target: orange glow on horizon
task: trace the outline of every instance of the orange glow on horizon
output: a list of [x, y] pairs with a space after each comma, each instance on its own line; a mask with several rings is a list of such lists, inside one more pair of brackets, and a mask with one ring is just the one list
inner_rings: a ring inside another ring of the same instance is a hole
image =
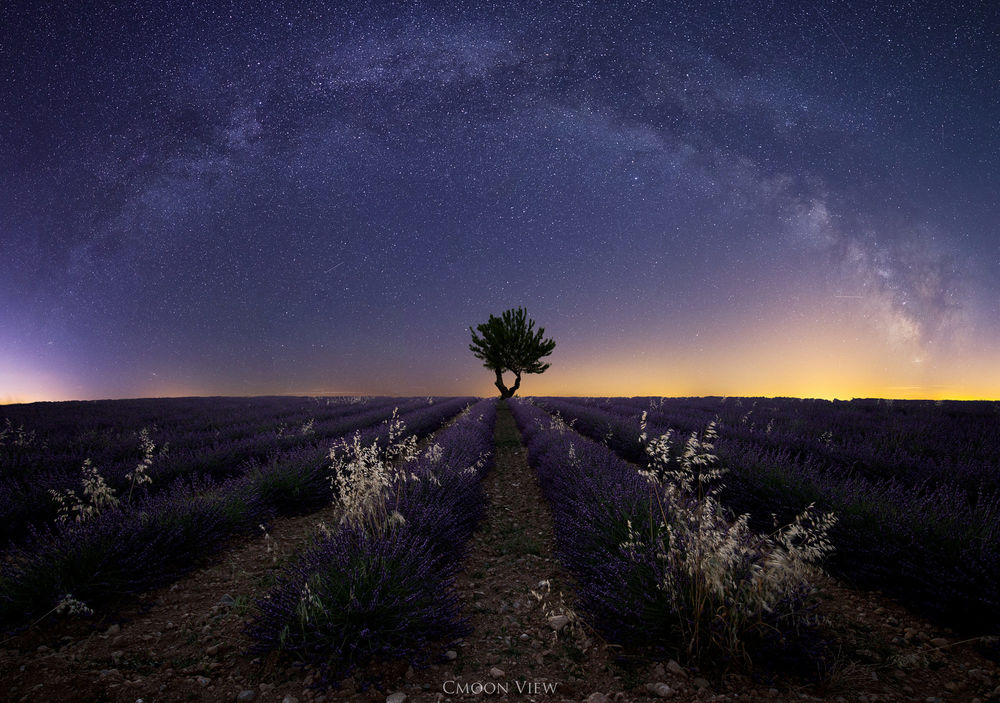
[[[551, 356], [552, 367], [543, 374], [523, 376], [519, 396], [625, 397], [630, 396], [690, 397], [704, 396], [821, 398], [825, 399], [878, 398], [944, 400], [1000, 400], [1000, 373], [992, 340], [981, 340], [977, 348], [968, 339], [922, 345], [879, 334], [876, 322], [824, 314], [817, 306], [816, 316], [807, 320], [782, 316], [752, 321], [719, 319], [697, 331], [650, 327], [637, 335], [626, 333], [617, 338], [595, 337], [586, 347], [566, 341]], [[387, 396], [456, 395], [494, 396], [493, 375], [469, 354], [446, 367], [434, 366], [434, 359], [360, 369], [350, 376], [326, 376], [317, 368], [313, 379], [299, 368], [300, 382], [282, 381], [282, 369], [275, 369], [275, 380], [242, 384], [213, 379], [211, 374], [167, 376], [138, 383], [133, 389], [123, 385], [102, 398], [286, 395], [380, 395]], [[74, 399], [87, 396], [79, 382], [0, 358], [0, 404]]]
[[1000, 371], [990, 350], [957, 349], [925, 350], [877, 336], [866, 324], [831, 324], [825, 319], [790, 326], [782, 320], [745, 329], [737, 340], [722, 326], [694, 340], [689, 336], [673, 343], [651, 337], [641, 343], [625, 340], [594, 351], [568, 353], [543, 375], [523, 377], [521, 395], [580, 396], [647, 396], [680, 397], [717, 396], [822, 398], [827, 399], [876, 398], [946, 400], [1000, 400]]

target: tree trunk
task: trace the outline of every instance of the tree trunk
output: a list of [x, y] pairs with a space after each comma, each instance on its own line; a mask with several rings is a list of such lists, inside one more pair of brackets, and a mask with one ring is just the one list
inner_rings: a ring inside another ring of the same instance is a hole
[[515, 383], [511, 388], [507, 388], [503, 381], [502, 370], [498, 369], [496, 371], [496, 379], [495, 384], [500, 392], [500, 397], [503, 399], [513, 397], [519, 387], [521, 379], [520, 373], [515, 373]]

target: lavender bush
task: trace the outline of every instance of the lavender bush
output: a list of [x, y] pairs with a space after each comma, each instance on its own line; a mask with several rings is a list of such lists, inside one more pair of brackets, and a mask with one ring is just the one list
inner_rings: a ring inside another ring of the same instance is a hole
[[[273, 507], [279, 515], [291, 515], [311, 512], [336, 499], [339, 491], [338, 483], [330, 480], [330, 447], [320, 449], [308, 448], [290, 452], [281, 452], [266, 464], [255, 467], [247, 472], [247, 478], [269, 506]], [[357, 441], [361, 446], [393, 444], [393, 417], [404, 422], [414, 437], [421, 438], [436, 430], [446, 421], [468, 405], [469, 399], [465, 398], [438, 399], [433, 403], [427, 403], [425, 399], [414, 409], [400, 415], [395, 412], [379, 425], [356, 430], [351, 437], [350, 443]], [[346, 440], [342, 438], [333, 445], [342, 447]]]
[[[255, 533], [274, 513], [288, 514], [307, 511], [328, 503], [333, 493], [325, 467], [326, 449], [320, 467], [287, 455], [260, 468], [221, 482], [206, 476], [177, 480], [156, 493], [134, 492], [125, 503], [118, 499], [93, 466], [85, 476], [83, 495], [63, 496], [70, 519], [58, 520], [39, 528], [31, 527], [26, 543], [9, 547], [0, 568], [0, 628], [13, 628], [37, 619], [39, 614], [47, 612], [68, 592], [94, 608], [111, 604], [126, 594], [135, 594], [170, 581], [200, 564], [202, 559], [224, 547], [235, 535]], [[430, 405], [424, 402], [411, 413], [417, 435], [425, 436], [461, 408], [461, 398]], [[390, 426], [366, 430], [361, 436], [374, 438], [389, 436]], [[141, 460], [132, 473], [138, 481], [143, 472]], [[323, 502], [317, 505], [316, 496], [322, 496]]]
[[359, 667], [378, 660], [404, 657], [416, 665], [422, 664], [428, 644], [463, 631], [451, 582], [466, 544], [481, 514], [484, 500], [479, 481], [492, 462], [492, 438], [496, 409], [495, 400], [481, 401], [434, 438], [434, 444], [419, 455], [399, 424], [381, 441], [366, 442], [361, 436], [337, 447], [331, 453], [331, 467], [342, 510], [342, 523], [285, 571], [277, 586], [257, 604], [259, 615], [249, 629], [261, 652], [274, 650], [320, 670], [322, 684], [333, 685]]
[[43, 530], [34, 530], [25, 546], [12, 548], [0, 568], [0, 627], [11, 628], [34, 620], [69, 592], [93, 608], [171, 581], [199, 564], [199, 558], [217, 551], [237, 533], [249, 534], [266, 517], [266, 507], [237, 480], [217, 484], [211, 482], [177, 483], [157, 495], [139, 501], [128, 509], [113, 505], [81, 522], [65, 521]]
[[[983, 435], [963, 448], [947, 449], [939, 430], [929, 430], [924, 445], [937, 447], [939, 456], [967, 457], [970, 450], [994, 455], [998, 423], [994, 403], [903, 403], [803, 401], [729, 398], [654, 400], [649, 422], [662, 423], [676, 412], [679, 427], [690, 427], [721, 407], [723, 414], [716, 451], [730, 471], [718, 500], [737, 513], [751, 513], [751, 529], [769, 529], [773, 513], [780, 522], [790, 520], [809, 503], [838, 515], [829, 537], [836, 548], [827, 565], [831, 572], [859, 586], [881, 590], [943, 624], [974, 634], [994, 634], [1000, 625], [1000, 494], [988, 489], [990, 476], [997, 478], [996, 466], [982, 461], [977, 469], [981, 488], [972, 496], [968, 485], [943, 479], [944, 470], [922, 472], [936, 480], [905, 479], [892, 475], [873, 480], [869, 471], [853, 469], [846, 459], [836, 466], [805, 449], [817, 445], [830, 452], [855, 446], [848, 438], [863, 423], [870, 425], [861, 437], [883, 436], [866, 456], [892, 457], [893, 436], [902, 441], [937, 418], [948, 428], [948, 414], [983, 430]], [[643, 409], [651, 399], [539, 399], [544, 407], [562, 412], [584, 434], [607, 445], [631, 461], [644, 462], [637, 431]], [[779, 428], [786, 423], [812, 438], [793, 451], [783, 446], [788, 434]], [[829, 418], [836, 410], [839, 419], [829, 425], [833, 430], [819, 430], [815, 418]], [[660, 423], [654, 431], [666, 431]]]
[[[80, 465], [87, 459], [111, 490], [120, 495], [147, 483], [133, 480], [134, 468], [139, 460], [147, 463], [141, 475], [150, 482], [144, 487], [154, 492], [171, 484], [176, 478], [209, 477], [220, 481], [239, 475], [285, 455], [306, 462], [309, 450], [317, 457], [324, 457], [330, 443], [350, 432], [379, 425], [396, 407], [409, 419], [409, 412], [424, 417], [429, 409], [448, 407], [453, 413], [471, 399], [402, 399], [310, 399], [267, 398], [263, 399], [162, 399], [158, 401], [101, 401], [93, 403], [42, 404], [53, 416], [36, 413], [29, 417], [40, 423], [37, 434], [12, 425], [11, 440], [0, 446], [0, 542], [24, 539], [30, 524], [38, 527], [55, 519], [57, 506], [52, 499], [53, 492], [66, 496], [68, 491], [80, 491]], [[133, 418], [113, 415], [112, 411], [141, 411], [141, 417], [155, 417], [155, 423], [135, 430]], [[154, 456], [145, 456], [146, 441], [158, 448]], [[122, 420], [122, 429], [104, 426], [116, 418]], [[202, 424], [193, 426], [188, 415], [177, 416], [182, 411], [196, 417]]]
[[826, 533], [834, 518], [806, 513], [772, 536], [751, 532], [746, 515], [734, 519], [718, 502], [712, 482], [723, 473], [712, 453], [711, 428], [703, 436], [693, 435], [679, 448], [668, 434], [645, 442], [648, 466], [639, 472], [603, 446], [586, 439], [523, 400], [512, 404], [514, 415], [528, 441], [529, 457], [553, 510], [559, 558], [576, 577], [581, 606], [607, 638], [624, 645], [647, 646], [698, 662], [711, 655], [717, 660], [765, 660], [773, 664], [779, 656], [812, 666], [822, 661], [810, 596], [813, 564], [830, 551]]
[[461, 632], [457, 603], [452, 590], [448, 566], [441, 556], [436, 560], [426, 541], [403, 526], [375, 535], [355, 525], [345, 526], [304, 554], [284, 575], [265, 600], [258, 602], [259, 615], [249, 633], [260, 641], [259, 651], [278, 650], [291, 659], [317, 667], [325, 684], [333, 684], [368, 662], [405, 657], [420, 665], [420, 655], [430, 642]]

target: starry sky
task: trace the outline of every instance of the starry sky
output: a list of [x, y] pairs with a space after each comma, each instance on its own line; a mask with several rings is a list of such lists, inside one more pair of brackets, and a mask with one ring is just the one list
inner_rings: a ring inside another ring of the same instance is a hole
[[523, 306], [557, 343], [546, 374], [524, 377], [522, 393], [570, 395], [781, 395], [815, 397], [999, 398], [1000, 384], [1000, 3], [956, 0], [623, 2], [174, 2], [50, 2], [13, 0], [0, 4], [0, 402], [153, 396], [353, 393], [493, 395], [492, 376], [469, 351], [469, 328], [510, 307]]

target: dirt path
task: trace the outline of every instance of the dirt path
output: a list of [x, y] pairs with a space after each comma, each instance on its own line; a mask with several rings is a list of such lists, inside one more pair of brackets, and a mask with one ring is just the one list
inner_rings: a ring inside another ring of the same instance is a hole
[[[472, 632], [447, 655], [455, 658], [411, 674], [395, 691], [406, 693], [409, 701], [471, 701], [496, 696], [524, 700], [581, 700], [593, 693], [622, 689], [617, 670], [605, 648], [582, 626], [573, 622], [567, 576], [553, 556], [554, 539], [550, 513], [526, 459], [519, 433], [507, 407], [499, 407], [496, 429], [496, 466], [484, 481], [489, 500], [485, 517], [472, 539], [457, 585]], [[563, 604], [559, 593], [567, 594]]]

